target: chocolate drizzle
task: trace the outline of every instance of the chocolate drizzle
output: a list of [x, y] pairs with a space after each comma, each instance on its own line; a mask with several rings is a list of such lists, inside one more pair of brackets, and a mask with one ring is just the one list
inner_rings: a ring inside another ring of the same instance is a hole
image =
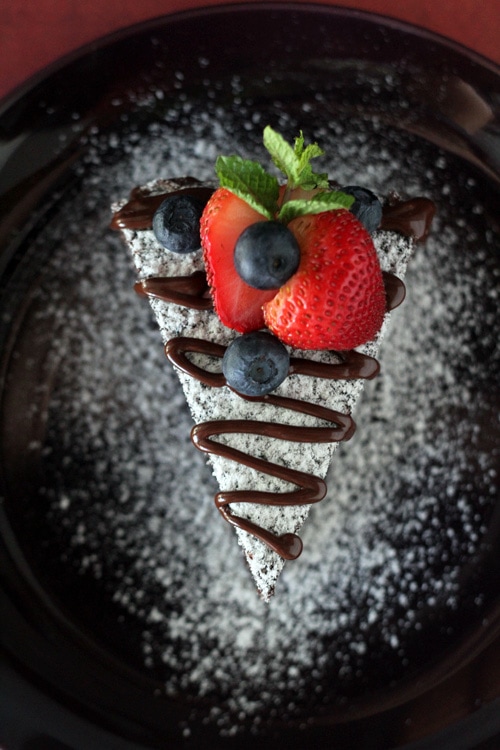
[[387, 272], [383, 272], [383, 279], [386, 297], [386, 307], [388, 312], [392, 311], [402, 304], [406, 296], [406, 288], [404, 282], [394, 274]]
[[395, 200], [395, 202], [384, 206], [383, 215], [381, 225], [382, 230], [398, 232], [406, 236], [411, 237], [417, 242], [423, 242], [427, 239], [436, 208], [434, 203], [429, 199], [420, 197], [405, 201]]
[[[259, 398], [241, 397], [247, 400], [297, 412], [330, 422], [330, 426], [308, 427], [250, 420], [234, 420], [212, 421], [196, 425], [191, 434], [194, 445], [201, 451], [243, 464], [255, 470], [296, 485], [296, 489], [282, 493], [255, 491], [234, 491], [218, 493], [215, 498], [215, 504], [221, 514], [229, 523], [256, 536], [285, 559], [296, 559], [302, 551], [302, 542], [296, 534], [275, 535], [250, 521], [234, 514], [229, 506], [234, 502], [286, 506], [313, 504], [322, 500], [326, 493], [326, 484], [322, 478], [252, 456], [212, 439], [222, 435], [239, 433], [264, 436], [293, 442], [312, 443], [327, 443], [344, 441], [351, 438], [355, 430], [355, 424], [351, 416], [319, 405], [282, 396], [273, 393]], [[339, 362], [335, 364], [320, 363], [301, 358], [291, 358], [289, 375], [298, 374], [333, 379], [374, 378], [379, 370], [378, 362], [373, 358], [357, 352], [349, 352], [339, 355]], [[202, 368], [190, 361], [186, 353], [200, 353], [221, 359], [227, 347], [206, 340], [180, 337], [170, 340], [165, 347], [166, 354], [170, 361], [183, 372], [211, 387], [221, 387], [227, 385], [223, 372], [213, 372]]]
[[135, 283], [134, 288], [138, 294], [185, 306], [199, 310], [211, 310], [213, 306], [208, 291], [208, 283], [205, 271], [197, 271], [188, 276], [172, 277], [157, 277], [145, 279]]
[[116, 211], [110, 224], [111, 228], [116, 230], [125, 229], [136, 231], [140, 230], [151, 229], [153, 216], [156, 210], [167, 196], [182, 194], [188, 194], [206, 203], [215, 189], [204, 184], [194, 178], [184, 177], [171, 182], [176, 186], [166, 192], [151, 193], [140, 187], [133, 189], [126, 204]]
[[[134, 289], [139, 295], [159, 299], [165, 302], [182, 305], [198, 310], [209, 310], [213, 309], [212, 299], [209, 295], [209, 287], [205, 271], [196, 271], [188, 276], [166, 277], [152, 277], [135, 282]], [[406, 292], [404, 282], [393, 274], [383, 271], [383, 280], [385, 288], [387, 310], [391, 311], [397, 307], [405, 300]]]
[[[285, 559], [296, 559], [302, 552], [302, 541], [296, 534], [290, 533], [279, 536], [234, 513], [230, 504], [243, 503], [288, 506], [313, 504], [322, 500], [326, 493], [326, 484], [320, 477], [249, 455], [214, 438], [230, 434], [247, 434], [305, 443], [330, 443], [349, 440], [356, 430], [352, 417], [319, 405], [272, 393], [260, 398], [251, 398], [237, 394], [242, 398], [275, 407], [305, 414], [327, 422], [329, 426], [305, 427], [273, 422], [249, 420], [218, 420], [195, 425], [191, 434], [192, 442], [200, 451], [240, 463], [260, 472], [295, 485], [295, 489], [281, 493], [245, 490], [220, 492], [215, 497], [216, 507], [228, 523], [253, 535]], [[188, 276], [149, 278], [136, 283], [135, 288], [139, 294], [199, 310], [211, 310], [212, 306], [205, 272], [198, 271]], [[300, 375], [338, 380], [371, 379], [379, 373], [379, 364], [376, 359], [355, 351], [338, 353], [338, 362], [333, 364], [295, 357], [291, 358], [289, 376]], [[228, 387], [223, 373], [210, 371], [195, 364], [187, 354], [204, 354], [220, 360], [227, 347], [206, 340], [180, 337], [168, 341], [165, 347], [166, 356], [179, 370], [210, 387]], [[399, 232], [420, 241], [426, 240], [435, 209], [433, 202], [423, 197], [404, 202], [398, 201], [384, 207], [381, 229]], [[151, 228], [153, 214], [167, 193], [152, 195], [139, 188], [131, 193], [130, 200], [114, 216], [111, 226], [115, 229], [141, 230]], [[393, 274], [383, 273], [388, 312], [401, 304], [405, 296], [405, 284]], [[175, 188], [167, 194], [187, 192], [207, 200], [214, 190], [191, 178], [176, 181]]]

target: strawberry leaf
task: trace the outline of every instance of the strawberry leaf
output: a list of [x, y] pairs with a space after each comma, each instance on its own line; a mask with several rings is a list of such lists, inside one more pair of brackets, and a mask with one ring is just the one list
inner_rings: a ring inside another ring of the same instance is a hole
[[254, 209], [269, 219], [274, 219], [278, 206], [279, 185], [276, 178], [268, 173], [256, 162], [244, 159], [238, 156], [219, 156], [216, 161], [215, 170], [220, 182], [220, 186], [226, 188], [245, 201]]
[[304, 138], [302, 133], [296, 138], [294, 147], [287, 143], [283, 137], [269, 126], [264, 129], [263, 138], [264, 145], [269, 152], [273, 162], [287, 177], [288, 189], [292, 190], [299, 187], [308, 190], [319, 187], [328, 188], [327, 175], [313, 172], [310, 162], [313, 158], [323, 155], [322, 149], [316, 144], [304, 145]]
[[325, 211], [341, 209], [349, 209], [354, 201], [354, 196], [338, 191], [322, 192], [318, 193], [309, 199], [304, 199], [290, 200], [283, 204], [278, 215], [278, 219], [286, 224], [299, 216], [321, 213]]

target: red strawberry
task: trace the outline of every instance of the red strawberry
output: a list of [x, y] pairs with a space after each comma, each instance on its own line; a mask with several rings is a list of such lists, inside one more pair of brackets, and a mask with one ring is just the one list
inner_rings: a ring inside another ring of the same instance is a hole
[[240, 234], [251, 224], [267, 218], [252, 208], [243, 200], [225, 188], [219, 188], [214, 193], [206, 205], [200, 223], [201, 240], [208, 280], [215, 310], [223, 324], [242, 333], [250, 332], [264, 327], [263, 304], [274, 297], [276, 290], [264, 291], [257, 290], [244, 282], [236, 271], [233, 260], [235, 244]]
[[295, 235], [301, 248], [301, 261], [298, 270], [264, 307], [265, 322], [269, 329], [285, 343], [300, 349], [331, 349], [341, 351], [349, 350], [372, 339], [380, 329], [386, 307], [386, 301], [381, 269], [371, 237], [360, 222], [348, 210], [340, 209], [299, 217], [291, 221], [288, 226]]

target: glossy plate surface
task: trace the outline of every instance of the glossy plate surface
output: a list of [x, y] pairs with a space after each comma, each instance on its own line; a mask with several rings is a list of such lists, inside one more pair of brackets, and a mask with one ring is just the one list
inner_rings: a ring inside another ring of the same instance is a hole
[[[321, 7], [260, 5], [209, 9], [167, 17], [99, 42], [29, 84], [1, 108], [0, 229], [0, 391], [2, 666], [8, 699], [0, 708], [7, 750], [236, 747], [289, 748], [494, 748], [500, 734], [499, 447], [499, 294], [500, 75], [494, 66], [426, 33], [373, 16]], [[282, 588], [267, 609], [257, 600], [234, 539], [212, 506], [213, 478], [189, 442], [190, 421], [146, 306], [133, 296], [131, 268], [117, 236], [109, 231], [110, 205], [134, 185], [157, 176], [210, 175], [216, 150], [258, 152], [262, 127], [269, 122], [292, 138], [300, 129], [323, 145], [339, 181], [430, 197], [440, 206], [434, 239], [417, 254], [400, 323], [388, 344], [383, 378], [366, 399], [357, 419], [360, 438], [344, 449], [330, 479], [333, 490], [305, 535], [307, 553], [284, 575]]]

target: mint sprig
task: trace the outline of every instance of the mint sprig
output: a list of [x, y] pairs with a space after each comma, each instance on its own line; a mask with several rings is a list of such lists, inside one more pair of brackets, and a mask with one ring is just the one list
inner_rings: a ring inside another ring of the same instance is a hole
[[290, 191], [299, 187], [305, 190], [311, 190], [317, 188], [328, 188], [328, 174], [318, 174], [313, 171], [310, 163], [311, 159], [321, 156], [325, 153], [316, 143], [305, 146], [303, 134], [296, 138], [294, 147], [287, 143], [283, 137], [268, 125], [263, 131], [263, 139], [264, 145], [269, 152], [273, 162], [287, 177], [287, 187]]
[[[277, 178], [265, 170], [259, 163], [236, 156], [219, 156], [216, 162], [215, 169], [221, 186], [226, 188], [245, 201], [255, 210], [270, 220], [276, 219], [286, 224], [293, 219], [301, 215], [314, 214], [341, 208], [349, 209], [355, 198], [340, 191], [330, 191], [327, 174], [313, 172], [310, 161], [324, 154], [323, 150], [315, 143], [306, 146], [302, 132], [291, 147], [283, 137], [269, 126], [264, 129], [263, 141], [275, 165], [287, 178], [286, 186], [280, 201], [280, 188]], [[308, 199], [291, 199], [292, 190], [300, 189], [307, 191], [318, 190]]]

